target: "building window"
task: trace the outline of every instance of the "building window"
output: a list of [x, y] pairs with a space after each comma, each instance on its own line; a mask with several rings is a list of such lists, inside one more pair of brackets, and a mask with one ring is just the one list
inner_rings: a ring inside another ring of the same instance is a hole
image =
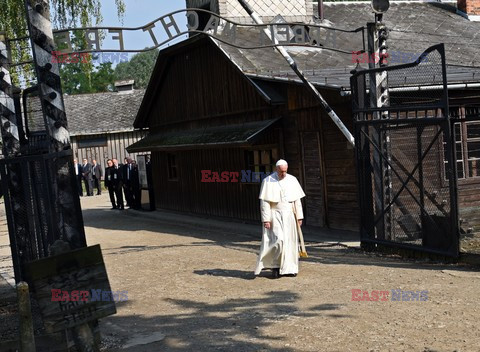
[[77, 140], [78, 148], [85, 148], [98, 147], [107, 146], [107, 136], [105, 135], [100, 135], [98, 136], [92, 136], [84, 137], [80, 138]]
[[168, 180], [173, 181], [178, 180], [177, 167], [176, 160], [176, 156], [173, 154], [167, 154], [168, 172]]
[[[454, 123], [454, 128], [457, 168], [457, 175], [458, 179], [471, 179], [480, 177], [480, 122], [474, 121], [466, 121], [464, 122], [458, 122]], [[479, 117], [480, 115], [480, 107], [461, 107], [456, 111], [459, 115], [453, 117], [461, 119], [472, 117], [474, 116]]]
[[[275, 169], [275, 164], [278, 157], [278, 152], [276, 148], [271, 149], [251, 150], [245, 151], [245, 156], [246, 170], [258, 174], [263, 173], [264, 175], [272, 173]], [[252, 177], [252, 182], [259, 182], [260, 180], [255, 179], [255, 181]]]
[[470, 178], [475, 177], [480, 177], [480, 122], [464, 122], [465, 128], [465, 140], [464, 145], [466, 152], [466, 173], [465, 171], [466, 176]]

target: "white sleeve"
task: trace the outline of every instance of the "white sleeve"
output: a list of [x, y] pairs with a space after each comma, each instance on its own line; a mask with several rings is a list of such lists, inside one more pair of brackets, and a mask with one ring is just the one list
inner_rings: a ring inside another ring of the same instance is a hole
[[297, 199], [294, 203], [296, 214], [297, 216], [297, 220], [302, 220], [304, 218], [303, 214], [303, 210], [302, 206], [301, 199]]
[[260, 204], [261, 216], [262, 223], [267, 222], [271, 222], [272, 220], [271, 207], [270, 202], [262, 200], [260, 200]]

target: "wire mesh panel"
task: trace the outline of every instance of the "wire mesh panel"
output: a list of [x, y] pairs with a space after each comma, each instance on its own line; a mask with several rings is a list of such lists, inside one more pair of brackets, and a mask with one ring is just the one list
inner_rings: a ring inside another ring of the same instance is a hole
[[458, 256], [459, 232], [456, 187], [457, 181], [456, 164], [453, 160], [455, 150], [449, 118], [444, 52], [443, 45], [437, 45], [426, 50], [416, 62], [404, 65], [360, 71], [353, 75], [351, 79], [355, 125], [356, 151], [361, 212], [361, 239], [363, 244], [380, 244], [404, 247], [453, 256]]
[[23, 271], [25, 263], [52, 255], [49, 248], [56, 240], [61, 239], [69, 243], [71, 249], [81, 248], [86, 246], [85, 236], [82, 217], [77, 215], [81, 213], [77, 185], [74, 178], [72, 155], [71, 149], [63, 152], [13, 158], [0, 160], [0, 170], [2, 187], [5, 191], [5, 202], [16, 282], [20, 281], [26, 278]]
[[24, 124], [26, 133], [28, 137], [28, 143], [22, 147], [26, 153], [33, 154], [43, 153], [47, 152], [51, 141], [45, 128], [45, 123], [42, 111], [41, 102], [40, 98], [38, 94], [38, 89], [35, 87], [24, 92], [23, 109], [25, 119]]

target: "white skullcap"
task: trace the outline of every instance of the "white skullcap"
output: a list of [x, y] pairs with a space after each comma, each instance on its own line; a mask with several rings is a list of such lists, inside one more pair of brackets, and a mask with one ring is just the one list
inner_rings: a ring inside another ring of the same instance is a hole
[[281, 159], [277, 161], [276, 165], [277, 167], [280, 166], [288, 165], [287, 161], [283, 160], [285, 159]]

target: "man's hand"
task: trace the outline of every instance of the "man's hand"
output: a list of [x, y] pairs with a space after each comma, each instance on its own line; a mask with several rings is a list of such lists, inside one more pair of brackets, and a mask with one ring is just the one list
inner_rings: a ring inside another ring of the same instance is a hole
[[271, 222], [264, 222], [264, 226], [266, 229], [270, 229], [271, 227]]
[[301, 219], [299, 220], [298, 221], [298, 225], [301, 226], [302, 226], [303, 220]]

